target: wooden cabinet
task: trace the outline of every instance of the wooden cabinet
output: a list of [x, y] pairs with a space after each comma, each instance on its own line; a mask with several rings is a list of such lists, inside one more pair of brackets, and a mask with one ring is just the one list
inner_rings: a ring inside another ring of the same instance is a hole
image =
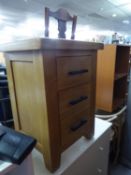
[[130, 48], [129, 46], [119, 45], [115, 45], [111, 44], [109, 45], [105, 45], [103, 50], [99, 51], [98, 52], [97, 69], [96, 98], [96, 108], [99, 109], [109, 112], [112, 112], [118, 108], [125, 103], [127, 88], [127, 80], [129, 68], [129, 58]]
[[75, 141], [83, 135], [89, 138], [93, 135], [94, 125], [95, 97], [96, 71], [96, 59], [97, 49], [103, 48], [102, 44], [82, 42], [79, 41], [65, 40], [37, 39], [30, 40], [23, 41], [0, 47], [5, 49], [7, 69], [13, 114], [15, 122], [15, 128], [24, 132], [36, 138], [38, 142], [37, 146], [42, 153], [43, 153], [46, 165], [50, 171], [54, 171], [59, 167], [60, 161], [60, 154]]

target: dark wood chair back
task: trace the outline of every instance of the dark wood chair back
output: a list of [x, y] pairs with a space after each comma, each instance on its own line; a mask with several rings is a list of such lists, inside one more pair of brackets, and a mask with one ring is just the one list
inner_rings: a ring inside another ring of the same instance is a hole
[[72, 28], [71, 39], [74, 39], [75, 37], [76, 24], [77, 20], [77, 16], [74, 15], [72, 18], [69, 13], [65, 9], [61, 8], [58, 11], [54, 12], [50, 11], [50, 9], [46, 7], [45, 8], [45, 37], [49, 37], [49, 17], [54, 17], [58, 22], [58, 32], [59, 30], [58, 38], [66, 38], [65, 34], [66, 30], [66, 22], [68, 21], [72, 21]]

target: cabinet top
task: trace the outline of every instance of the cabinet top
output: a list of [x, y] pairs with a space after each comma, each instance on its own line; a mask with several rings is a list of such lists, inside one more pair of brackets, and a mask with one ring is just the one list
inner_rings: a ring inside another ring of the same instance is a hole
[[61, 49], [76, 50], [94, 50], [103, 49], [103, 45], [102, 43], [98, 43], [82, 41], [74, 40], [58, 39], [40, 38], [32, 38], [34, 39], [18, 40], [17, 41], [8, 43], [0, 44], [0, 50], [1, 52], [18, 51], [36, 50], [41, 50], [39, 49], [46, 50], [52, 50], [56, 49], [63, 50]]

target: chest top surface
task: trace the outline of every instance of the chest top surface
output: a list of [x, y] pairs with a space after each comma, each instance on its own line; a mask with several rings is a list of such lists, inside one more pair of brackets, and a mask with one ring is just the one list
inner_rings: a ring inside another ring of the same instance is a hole
[[101, 43], [88, 42], [84, 41], [72, 40], [58, 39], [40, 38], [32, 38], [34, 39], [19, 40], [12, 42], [8, 43], [0, 44], [0, 50], [1, 52], [18, 51], [36, 50], [56, 50], [54, 49], [63, 50], [67, 50], [65, 49], [72, 50], [96, 50], [101, 49], [103, 48], [103, 44]]

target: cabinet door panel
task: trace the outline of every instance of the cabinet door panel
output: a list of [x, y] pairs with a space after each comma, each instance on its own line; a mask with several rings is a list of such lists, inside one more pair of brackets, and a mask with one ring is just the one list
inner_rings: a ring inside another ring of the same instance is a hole
[[[42, 143], [42, 135], [41, 137], [42, 129], [42, 124], [41, 119], [42, 121], [42, 115], [39, 113], [44, 110], [42, 109], [40, 97], [41, 97], [41, 92], [37, 84], [37, 81], [36, 76], [31, 76], [35, 74], [34, 67], [34, 62], [32, 61], [26, 62], [28, 61], [13, 61], [12, 64], [12, 69], [14, 81], [15, 92], [15, 96], [17, 104], [18, 117], [20, 129], [24, 132], [28, 134], [33, 136], [38, 139], [38, 142]], [[36, 119], [37, 116], [37, 122], [33, 123]]]

